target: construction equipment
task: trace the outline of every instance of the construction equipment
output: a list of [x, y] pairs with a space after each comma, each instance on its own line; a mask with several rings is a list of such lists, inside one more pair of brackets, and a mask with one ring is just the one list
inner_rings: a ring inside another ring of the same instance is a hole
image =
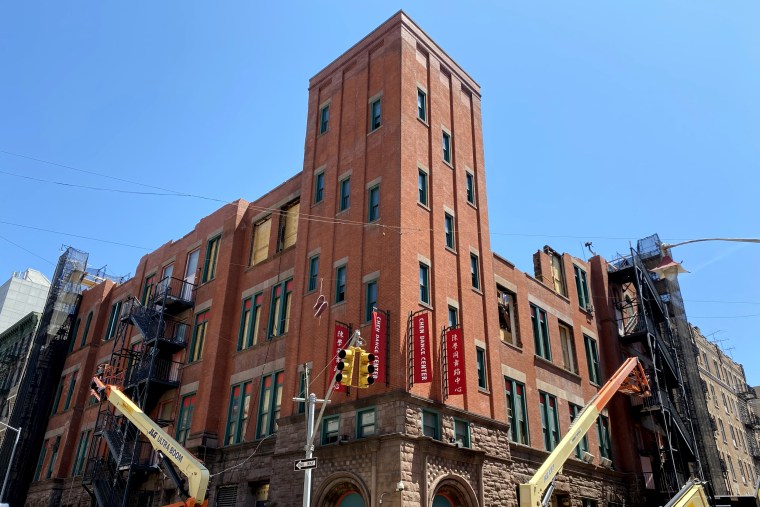
[[578, 415], [566, 434], [560, 441], [552, 452], [528, 483], [519, 485], [520, 507], [546, 507], [549, 503], [554, 487], [554, 479], [581, 440], [593, 425], [600, 413], [617, 391], [622, 392], [626, 394], [647, 397], [651, 395], [651, 388], [639, 360], [635, 357], [630, 357], [623, 364]]
[[675, 497], [674, 497], [667, 503], [665, 507], [708, 507], [710, 506], [705, 489], [702, 482], [697, 479], [691, 479], [685, 484]]
[[[106, 399], [145, 436], [156, 451], [165, 469], [177, 486], [185, 501], [171, 504], [164, 507], [207, 507], [208, 503], [206, 496], [209, 480], [209, 472], [207, 468], [149, 417], [126, 395], [117, 386], [104, 384], [98, 377], [93, 377], [91, 385], [93, 395], [99, 400]], [[175, 467], [187, 477], [188, 486], [186, 490], [183, 482], [177, 474]]]

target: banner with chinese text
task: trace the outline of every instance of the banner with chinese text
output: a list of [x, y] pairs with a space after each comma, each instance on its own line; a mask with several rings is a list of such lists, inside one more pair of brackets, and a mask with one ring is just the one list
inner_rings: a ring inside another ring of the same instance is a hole
[[466, 379], [463, 342], [462, 327], [450, 328], [445, 332], [447, 372], [448, 395], [461, 395], [466, 394]]

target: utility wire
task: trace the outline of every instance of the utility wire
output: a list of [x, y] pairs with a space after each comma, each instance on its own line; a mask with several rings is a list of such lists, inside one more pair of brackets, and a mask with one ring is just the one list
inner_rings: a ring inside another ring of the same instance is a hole
[[186, 197], [189, 195], [170, 192], [154, 192], [134, 191], [121, 189], [117, 189], [76, 184], [39, 178], [13, 173], [6, 171], [0, 170], [0, 174], [4, 174], [34, 181], [54, 184], [69, 187], [80, 188], [92, 190], [119, 193], [143, 195], [166, 196]]
[[33, 230], [68, 236], [95, 241], [110, 244], [149, 251], [153, 250], [150, 248], [107, 240], [93, 237], [62, 232], [48, 229], [31, 226], [0, 220], [0, 224], [3, 224]]
[[56, 264], [53, 262], [44, 257], [43, 257], [20, 245], [1, 235], [0, 234], [0, 238], [26, 252], [50, 264], [55, 266]]

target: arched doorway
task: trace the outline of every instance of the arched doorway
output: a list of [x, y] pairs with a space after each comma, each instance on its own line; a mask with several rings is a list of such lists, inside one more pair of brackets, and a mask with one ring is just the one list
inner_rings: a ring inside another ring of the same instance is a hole
[[472, 486], [462, 477], [455, 475], [449, 475], [440, 479], [434, 484], [433, 489], [434, 493], [432, 498], [431, 507], [478, 507], [478, 501]]
[[369, 491], [366, 486], [360, 478], [354, 474], [347, 472], [341, 472], [333, 475], [324, 481], [312, 497], [312, 505], [323, 507], [366, 507], [370, 505], [369, 500], [370, 496]]
[[362, 497], [358, 492], [352, 492], [347, 494], [339, 500], [338, 507], [366, 507], [364, 501]]

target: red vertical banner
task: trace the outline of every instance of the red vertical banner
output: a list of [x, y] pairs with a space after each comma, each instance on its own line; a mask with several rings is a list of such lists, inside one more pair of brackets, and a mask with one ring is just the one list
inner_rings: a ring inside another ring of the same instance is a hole
[[387, 313], [376, 310], [372, 314], [372, 323], [370, 347], [370, 351], [375, 357], [374, 364], [374, 372], [372, 375], [375, 380], [375, 383], [386, 382], [386, 365], [387, 317]]
[[449, 328], [445, 333], [446, 347], [447, 373], [448, 395], [461, 395], [466, 394], [466, 380], [463, 343], [462, 327]]
[[413, 378], [415, 384], [420, 383], [429, 383], [433, 380], [430, 372], [431, 358], [430, 350], [431, 344], [429, 322], [429, 315], [427, 311], [413, 316], [412, 320], [414, 345], [414, 373]]
[[[347, 345], [349, 338], [349, 330], [346, 325], [336, 322], [334, 330], [333, 366], [333, 382], [338, 371], [337, 366], [340, 359], [338, 356], [339, 351], [343, 349]], [[335, 382], [335, 391], [342, 391], [344, 386], [339, 382]]]

